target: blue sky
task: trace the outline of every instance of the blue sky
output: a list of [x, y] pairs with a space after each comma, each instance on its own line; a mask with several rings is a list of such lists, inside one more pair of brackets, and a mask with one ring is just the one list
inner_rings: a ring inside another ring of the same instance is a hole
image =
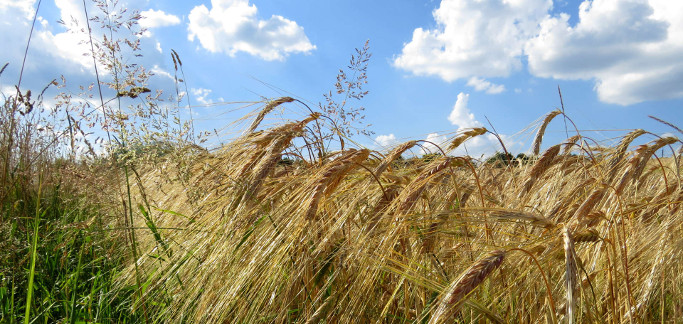
[[[649, 114], [682, 127], [681, 109], [683, 105], [683, 1], [659, 0], [453, 0], [431, 1], [260, 1], [256, 0], [188, 1], [120, 1], [121, 5], [141, 12], [148, 31], [141, 39], [144, 53], [140, 62], [158, 73], [151, 85], [173, 93], [171, 49], [180, 54], [198, 127], [207, 130], [223, 127], [249, 111], [223, 102], [259, 101], [264, 97], [294, 96], [312, 105], [325, 101], [322, 95], [333, 89], [338, 70], [348, 64], [350, 56], [368, 40], [372, 57], [368, 69], [368, 95], [361, 102], [375, 136], [358, 136], [355, 141], [374, 148], [390, 146], [409, 139], [429, 139], [438, 142], [469, 127], [489, 126], [487, 117], [514, 153], [527, 151], [539, 118], [561, 105], [556, 87], [561, 86], [566, 112], [587, 137], [606, 142], [639, 127], [659, 135], [676, 131], [647, 117]], [[91, 59], [82, 56], [77, 35], [68, 33], [58, 20], [83, 22], [83, 2], [74, 0], [42, 1], [21, 86], [40, 90], [48, 82], [63, 73], [71, 84], [91, 84], [94, 79]], [[0, 86], [6, 94], [16, 83], [37, 0], [1, 0], [0, 5], [0, 63], [11, 63], [0, 78]], [[468, 154], [490, 154], [499, 148], [492, 136], [484, 136], [468, 143]], [[544, 143], [557, 143], [566, 138], [564, 123], [559, 118], [550, 125]], [[89, 11], [93, 15], [97, 10], [90, 4]], [[291, 108], [301, 114], [302, 108]]]

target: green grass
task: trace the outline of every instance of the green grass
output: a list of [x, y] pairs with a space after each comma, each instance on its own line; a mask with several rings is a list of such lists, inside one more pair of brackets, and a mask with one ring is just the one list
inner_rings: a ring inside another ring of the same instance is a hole
[[[10, 196], [2, 206], [3, 217], [0, 229], [2, 236], [0, 251], [0, 323], [44, 323], [65, 322], [69, 323], [90, 322], [108, 323], [113, 322], [138, 322], [141, 318], [130, 309], [135, 288], [114, 289], [114, 283], [126, 259], [119, 242], [121, 235], [96, 220], [106, 217], [106, 206], [94, 201], [85, 201], [73, 192], [68, 192], [58, 185], [46, 184], [44, 189], [37, 190], [28, 200]], [[34, 217], [30, 217], [23, 211], [35, 209]]]

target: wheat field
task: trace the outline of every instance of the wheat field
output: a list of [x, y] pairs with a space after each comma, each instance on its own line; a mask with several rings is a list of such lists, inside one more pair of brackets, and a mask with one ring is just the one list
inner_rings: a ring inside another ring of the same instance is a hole
[[[553, 111], [544, 118], [535, 139], [530, 158], [482, 162], [467, 156], [453, 156], [448, 154], [471, 138], [487, 133], [486, 128], [473, 129], [457, 135], [431, 159], [400, 157], [421, 144], [410, 140], [385, 153], [359, 147], [333, 152], [320, 159], [289, 158], [306, 149], [297, 141], [320, 116], [316, 113], [299, 121], [255, 131], [272, 106], [266, 105], [245, 134], [214, 152], [195, 155], [189, 165], [187, 177], [172, 179], [167, 175], [174, 163], [166, 162], [142, 168], [133, 201], [142, 212], [134, 219], [140, 253], [116, 281], [121, 286], [133, 284], [141, 275], [145, 290], [133, 308], [161, 322], [238, 323], [276, 322], [321, 323], [382, 322], [395, 323], [560, 323], [616, 323], [675, 322], [683, 317], [683, 225], [680, 153], [671, 148], [681, 141], [674, 137], [658, 137], [643, 130], [633, 130], [612, 147], [601, 147], [578, 134], [540, 151], [545, 126], [561, 112]], [[649, 138], [645, 145], [631, 145], [635, 140]], [[274, 104], [292, 102], [280, 97]]]

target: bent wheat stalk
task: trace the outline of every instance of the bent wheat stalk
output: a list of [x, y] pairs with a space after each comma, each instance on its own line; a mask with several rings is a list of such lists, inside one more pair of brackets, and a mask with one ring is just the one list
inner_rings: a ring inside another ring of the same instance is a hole
[[553, 118], [562, 113], [562, 111], [558, 110], [554, 110], [546, 115], [542, 124], [539, 130], [536, 135], [533, 143], [533, 147], [532, 151], [534, 155], [539, 155], [542, 139], [544, 134], [547, 126]]
[[477, 261], [473, 264], [456, 280], [448, 287], [447, 291], [442, 297], [439, 302], [439, 306], [428, 323], [442, 323], [448, 321], [448, 318], [457, 312], [472, 291], [482, 283], [486, 278], [490, 274], [501, 265], [504, 259], [506, 251], [496, 250], [491, 252], [485, 257]]
[[278, 106], [284, 103], [292, 102], [296, 99], [289, 97], [282, 97], [275, 100], [269, 102], [259, 113], [245, 133], [248, 134], [253, 133], [253, 132], [263, 120], [265, 116]]
[[578, 285], [577, 280], [577, 269], [576, 254], [573, 240], [568, 228], [565, 227], [562, 234], [564, 243], [565, 261], [565, 277], [566, 299], [566, 316], [569, 324], [573, 324], [576, 310], [576, 301], [577, 297], [576, 294]]

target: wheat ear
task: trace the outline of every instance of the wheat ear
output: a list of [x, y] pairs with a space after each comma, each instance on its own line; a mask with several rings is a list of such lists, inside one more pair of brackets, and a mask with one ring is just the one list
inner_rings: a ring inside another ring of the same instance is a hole
[[566, 315], [569, 324], [574, 324], [574, 316], [576, 309], [577, 275], [577, 269], [576, 254], [573, 240], [568, 228], [566, 226], [563, 230], [562, 234], [564, 242], [565, 262], [565, 277], [566, 299]]
[[488, 131], [486, 128], [480, 127], [482, 128], [473, 128], [469, 130], [464, 132], [463, 134], [455, 138], [450, 145], [449, 144], [448, 150], [452, 150], [458, 147], [468, 139], [474, 137], [479, 136], [484, 134]]
[[497, 250], [490, 253], [485, 257], [477, 261], [473, 264], [456, 280], [448, 287], [447, 291], [442, 297], [439, 302], [439, 306], [428, 323], [439, 323], [447, 321], [450, 316], [456, 313], [465, 301], [470, 293], [477, 287], [497, 268], [501, 265], [504, 259], [506, 251]]
[[248, 134], [253, 132], [263, 120], [265, 116], [278, 106], [284, 103], [292, 102], [296, 99], [289, 97], [282, 97], [275, 100], [271, 101], [262, 109], [249, 127], [246, 132]]
[[534, 139], [532, 151], [534, 155], [539, 155], [542, 139], [544, 134], [547, 126], [553, 118], [562, 113], [562, 111], [558, 110], [554, 110], [547, 114], [544, 119], [542, 124]]
[[417, 144], [417, 141], [413, 140], [404, 143], [400, 145], [393, 150], [392, 150], [390, 154], [386, 156], [374, 171], [375, 175], [378, 177], [388, 168], [391, 163], [407, 150], [413, 147]]
[[519, 196], [520, 198], [527, 194], [533, 186], [533, 185], [543, 174], [548, 168], [554, 164], [556, 156], [559, 154], [561, 148], [560, 144], [553, 146], [546, 150], [540, 158], [534, 165], [530, 172], [529, 177], [525, 183], [523, 188]]

